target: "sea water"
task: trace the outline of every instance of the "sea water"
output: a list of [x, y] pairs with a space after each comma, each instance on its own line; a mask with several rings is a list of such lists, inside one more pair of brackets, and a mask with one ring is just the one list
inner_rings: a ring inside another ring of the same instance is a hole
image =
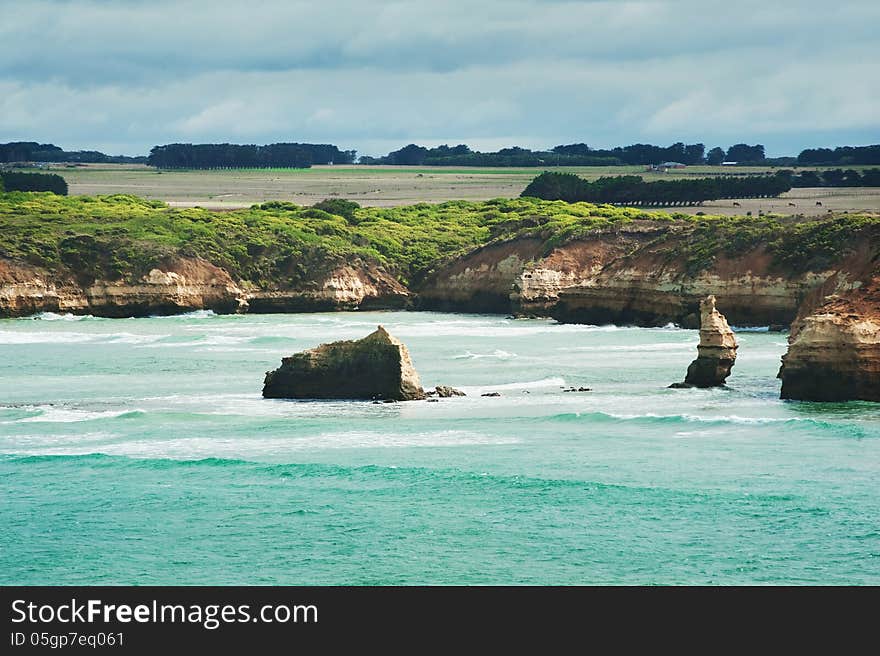
[[[697, 331], [555, 324], [549, 320], [515, 320], [499, 316], [422, 313], [357, 313], [221, 316], [201, 312], [175, 317], [115, 320], [52, 314], [0, 323], [0, 584], [879, 584], [880, 574], [880, 403], [822, 404], [780, 401], [777, 373], [786, 335], [761, 331], [738, 331], [739, 353], [727, 390], [672, 390], [696, 354]], [[380, 323], [407, 344], [425, 386], [453, 385], [467, 397], [389, 404], [261, 399], [263, 376], [285, 356], [320, 343], [365, 336]]]

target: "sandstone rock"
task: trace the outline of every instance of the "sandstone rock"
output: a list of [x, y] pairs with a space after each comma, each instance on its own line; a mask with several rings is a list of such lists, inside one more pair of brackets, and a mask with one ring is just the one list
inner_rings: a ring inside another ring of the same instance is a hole
[[789, 340], [789, 348], [779, 373], [782, 383], [781, 397], [787, 399], [822, 401], [836, 401], [857, 400], [880, 401], [880, 268], [863, 285], [842, 294], [831, 294], [816, 310], [794, 323]]
[[281, 367], [266, 374], [263, 391], [265, 398], [311, 398], [409, 400], [422, 399], [426, 397], [405, 345], [379, 326], [377, 330], [360, 340], [332, 342], [283, 358]]
[[407, 307], [411, 303], [410, 292], [383, 268], [357, 261], [349, 265], [339, 266], [325, 273], [315, 273], [314, 279], [295, 288], [283, 289], [266, 289], [253, 291], [247, 296], [251, 312], [262, 313], [287, 312], [305, 312], [368, 309], [398, 309]]
[[677, 383], [670, 386], [674, 388], [691, 387], [698, 387], [702, 388], [723, 386], [735, 362], [737, 346], [736, 339], [725, 318], [715, 307], [716, 298], [710, 294], [700, 304], [700, 341], [698, 347], [698, 357], [689, 365], [684, 383]]
[[20, 316], [41, 312], [63, 312], [86, 313], [110, 317], [142, 316], [152, 314], [170, 314], [202, 309], [210, 309], [220, 313], [238, 312], [248, 309], [244, 293], [235, 283], [226, 271], [200, 258], [173, 257], [164, 261], [136, 280], [78, 280], [75, 272], [62, 269], [51, 271], [8, 258], [0, 258], [0, 316]]
[[449, 386], [441, 386], [435, 386], [435, 393], [437, 397], [443, 398], [447, 398], [455, 396], [467, 396], [464, 392]]

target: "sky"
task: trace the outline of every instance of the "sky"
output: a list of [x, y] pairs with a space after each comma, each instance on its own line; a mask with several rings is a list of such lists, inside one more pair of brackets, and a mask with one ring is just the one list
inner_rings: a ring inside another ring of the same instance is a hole
[[598, 148], [642, 142], [666, 145], [679, 141], [725, 147], [740, 142], [765, 144], [769, 156], [796, 154], [805, 147], [880, 143], [880, 1], [713, 0], [568, 2], [547, 0], [409, 1], [331, 0], [300, 2], [293, 0], [0, 0], [0, 142], [26, 140], [54, 143], [66, 149], [96, 149], [110, 154], [145, 155], [153, 145], [176, 142], [269, 143], [287, 141], [329, 143], [377, 156], [411, 143], [430, 145], [465, 143], [481, 151], [516, 145], [535, 149], [582, 141]]

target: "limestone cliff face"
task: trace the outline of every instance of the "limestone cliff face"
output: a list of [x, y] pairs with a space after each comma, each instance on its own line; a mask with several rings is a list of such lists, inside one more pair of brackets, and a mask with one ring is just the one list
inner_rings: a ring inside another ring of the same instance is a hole
[[617, 231], [604, 233], [598, 232], [589, 238], [571, 242], [550, 251], [545, 257], [527, 264], [514, 279], [510, 296], [512, 309], [515, 314], [529, 316], [549, 316], [558, 303], [560, 294], [563, 290], [588, 284], [610, 263], [637, 249], [650, 238], [651, 232], [649, 228], [644, 230]]
[[224, 270], [198, 258], [172, 258], [133, 282], [124, 280], [97, 280], [87, 284], [77, 281], [72, 274], [54, 272], [11, 260], [0, 260], [0, 316], [24, 316], [39, 312], [60, 312], [89, 313], [107, 317], [174, 313], [200, 309], [210, 309], [220, 312], [233, 312], [246, 309], [247, 305], [243, 292]]
[[24, 316], [41, 312], [56, 312], [79, 311], [88, 304], [81, 288], [71, 279], [56, 276], [45, 270], [28, 264], [3, 258], [0, 262], [0, 317], [11, 317]]
[[281, 367], [266, 374], [262, 396], [269, 398], [379, 399], [400, 401], [422, 399], [426, 396], [405, 345], [379, 326], [377, 330], [361, 340], [332, 342], [283, 358]]
[[563, 322], [657, 326], [672, 322], [695, 329], [700, 323], [699, 300], [713, 294], [733, 325], [776, 325], [786, 328], [795, 317], [803, 300], [835, 273], [836, 269], [796, 272], [774, 268], [772, 256], [762, 246], [735, 258], [719, 257], [701, 272], [686, 269], [687, 242], [666, 225], [648, 221], [593, 234], [547, 251], [539, 239], [521, 239], [491, 244], [468, 254], [436, 270], [417, 291], [423, 307], [484, 312], [509, 312], [530, 316], [551, 316]]
[[491, 312], [505, 313], [511, 311], [511, 298], [514, 282], [520, 278], [529, 264], [541, 257], [544, 249], [542, 240], [526, 238], [486, 245], [452, 261], [429, 276], [418, 288], [418, 303], [422, 308], [450, 311]]
[[406, 308], [411, 302], [411, 294], [403, 285], [387, 272], [375, 266], [360, 264], [358, 266], [346, 265], [336, 267], [327, 274], [318, 276], [316, 280], [295, 289], [278, 289], [253, 291], [247, 296], [251, 312], [287, 312]]
[[279, 288], [264, 290], [247, 290], [223, 269], [199, 258], [174, 257], [160, 263], [140, 277], [114, 280], [78, 280], [73, 271], [51, 271], [18, 261], [0, 258], [0, 317], [25, 316], [41, 312], [68, 312], [110, 317], [121, 317], [179, 313], [193, 310], [210, 309], [219, 313], [250, 312], [284, 312], [403, 308], [410, 304], [411, 294], [398, 280], [377, 266], [360, 263], [338, 266], [297, 288]]
[[103, 316], [135, 316], [153, 314], [170, 314], [201, 309], [210, 309], [220, 313], [229, 313], [247, 310], [247, 303], [243, 290], [235, 283], [226, 271], [204, 260], [197, 258], [173, 258], [158, 268], [153, 268], [136, 282], [99, 280], [86, 287], [84, 291], [88, 304], [86, 309], [91, 313]]
[[876, 261], [873, 275], [862, 284], [826, 297], [819, 307], [799, 319], [792, 327], [788, 350], [778, 376], [782, 379], [781, 397], [787, 399], [826, 401], [863, 400], [880, 401], [880, 261]]
[[725, 309], [725, 315], [735, 325], [772, 325], [787, 326], [795, 317], [801, 301], [814, 289], [822, 284], [834, 271], [785, 272], [773, 269], [771, 256], [761, 248], [734, 259], [719, 257], [711, 267], [695, 273], [685, 271], [680, 259], [670, 258], [671, 251], [655, 246], [642, 250], [632, 256], [616, 260], [584, 284], [563, 290], [551, 315], [560, 320], [570, 322], [627, 324], [655, 326], [673, 322], [686, 327], [697, 327], [699, 323], [699, 302], [707, 295], [714, 295]]

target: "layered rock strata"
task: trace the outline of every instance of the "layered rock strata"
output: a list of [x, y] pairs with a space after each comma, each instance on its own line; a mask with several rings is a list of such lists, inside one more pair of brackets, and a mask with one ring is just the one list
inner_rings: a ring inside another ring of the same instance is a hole
[[828, 295], [818, 308], [795, 322], [789, 340], [789, 349], [783, 360], [779, 375], [782, 380], [781, 398], [788, 399], [819, 401], [838, 401], [857, 400], [880, 401], [880, 269], [875, 269], [873, 276], [865, 284], [841, 293]]
[[703, 388], [723, 386], [735, 363], [737, 347], [736, 339], [725, 318], [716, 308], [716, 299], [711, 294], [701, 301], [700, 308], [701, 324], [697, 358], [688, 367], [684, 383], [677, 383], [670, 386], [678, 388], [698, 387]]
[[400, 401], [422, 399], [426, 397], [406, 346], [380, 326], [377, 330], [362, 339], [329, 343], [283, 358], [281, 368], [266, 373], [262, 395], [268, 398], [369, 399], [395, 400]]
[[202, 309], [225, 313], [247, 310], [247, 302], [244, 291], [236, 284], [226, 271], [202, 259], [177, 257], [169, 259], [134, 280], [77, 280], [72, 273], [67, 275], [11, 260], [0, 260], [0, 316], [24, 316], [40, 312], [60, 312], [87, 313], [109, 317], [143, 316], [153, 314], [170, 314]]
[[316, 279], [297, 288], [287, 289], [283, 288], [253, 291], [248, 294], [248, 301], [251, 311], [256, 313], [325, 311], [367, 309], [403, 309], [411, 304], [411, 292], [397, 280], [385, 271], [373, 266], [361, 266], [343, 265], [335, 268], [325, 275], [317, 275]]

